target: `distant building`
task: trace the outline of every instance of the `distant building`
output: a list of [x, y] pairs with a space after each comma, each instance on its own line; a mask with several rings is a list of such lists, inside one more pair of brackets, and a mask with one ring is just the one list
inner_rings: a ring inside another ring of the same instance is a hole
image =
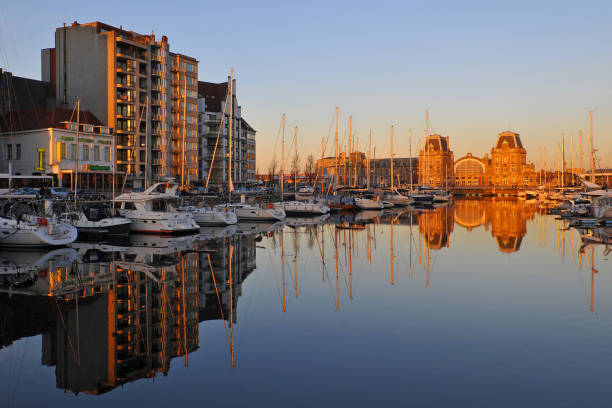
[[[206, 183], [211, 166], [209, 185], [220, 186], [226, 186], [229, 182], [229, 123], [230, 115], [228, 77], [228, 82], [214, 83], [199, 81], [198, 86], [198, 112], [199, 118], [198, 141], [198, 166], [201, 182]], [[256, 131], [242, 116], [242, 110], [236, 99], [236, 81], [234, 78], [232, 101], [233, 120], [232, 127], [232, 183], [237, 187], [250, 185], [256, 183]]]
[[[367, 181], [367, 155], [361, 152], [354, 152], [348, 155], [343, 152], [338, 156], [338, 184], [346, 186], [356, 186], [361, 187], [366, 185]], [[418, 181], [418, 160], [415, 158], [394, 158], [394, 186], [409, 184], [411, 180], [410, 171], [412, 169], [412, 181], [415, 185]], [[371, 186], [390, 186], [390, 158], [385, 158], [371, 159], [370, 160], [370, 182]], [[335, 178], [336, 164], [336, 159], [333, 157], [326, 157], [317, 160], [316, 165], [319, 173], [319, 177], [330, 181]]]
[[[87, 111], [81, 111], [79, 117], [79, 129], [77, 142], [77, 119], [76, 110], [57, 108], [50, 111], [43, 109], [12, 112], [0, 118], [0, 173], [8, 173], [10, 164], [12, 174], [21, 175], [44, 174], [54, 175], [59, 184], [73, 189], [77, 168], [79, 175], [79, 188], [103, 190], [112, 188], [112, 137], [107, 126], [103, 125], [94, 115]], [[13, 119], [13, 123], [9, 128], [4, 124], [9, 116]]]
[[[418, 158], [394, 158], [393, 161], [394, 186], [405, 185], [412, 183], [416, 185], [418, 182]], [[379, 159], [372, 159], [370, 162], [371, 174], [371, 182], [373, 185], [384, 186], [391, 186], [390, 176], [391, 178], [390, 168], [391, 162], [389, 158], [381, 158]]]
[[420, 184], [435, 187], [453, 186], [455, 181], [454, 176], [454, 157], [449, 144], [449, 136], [445, 137], [435, 134], [427, 137], [423, 148], [419, 153], [419, 168]]
[[492, 186], [509, 187], [532, 186], [537, 184], [537, 177], [534, 165], [526, 161], [527, 152], [523, 146], [519, 134], [507, 131], [499, 134], [497, 141], [491, 151], [491, 155], [486, 154], [482, 159], [475, 157], [470, 153], [455, 162], [454, 166], [455, 186]]
[[171, 53], [167, 39], [164, 35], [158, 40], [154, 34], [144, 35], [98, 22], [79, 24], [75, 22], [70, 26], [57, 28], [55, 34], [55, 48], [42, 50], [42, 79], [51, 83], [55, 87], [57, 103], [64, 107], [72, 107], [79, 96], [82, 109], [91, 111], [105, 125], [115, 130], [117, 171], [127, 175], [126, 185], [136, 187], [143, 187], [146, 177], [149, 182], [167, 176], [179, 176], [179, 170], [195, 171], [191, 160], [195, 158], [194, 133], [197, 128], [196, 102], [197, 82], [197, 61], [190, 57]]

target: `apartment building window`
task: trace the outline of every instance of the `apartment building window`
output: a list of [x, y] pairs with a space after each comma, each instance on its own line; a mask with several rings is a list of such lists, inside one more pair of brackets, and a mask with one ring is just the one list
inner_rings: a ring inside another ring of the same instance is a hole
[[16, 160], [20, 160], [21, 158], [21, 144], [16, 144], [16, 148], [15, 157]]
[[72, 160], [76, 160], [77, 150], [76, 144], [70, 144], [70, 159]]
[[12, 158], [12, 144], [7, 144], [6, 159], [8, 160], [12, 160], [13, 156]]
[[88, 161], [89, 159], [89, 146], [87, 145], [82, 145], [82, 160]]
[[94, 146], [94, 161], [100, 161], [100, 147], [98, 146]]
[[105, 161], [111, 161], [110, 147], [105, 147], [104, 149], [104, 153]]

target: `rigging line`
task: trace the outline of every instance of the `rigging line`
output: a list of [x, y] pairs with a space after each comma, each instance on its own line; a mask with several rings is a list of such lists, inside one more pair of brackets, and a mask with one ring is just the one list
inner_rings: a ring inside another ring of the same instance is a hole
[[74, 360], [77, 364], [77, 366], [80, 366], [80, 361], [78, 361], [76, 352], [73, 346], [72, 341], [65, 322], [63, 315], [59, 306], [59, 304], [57, 298], [55, 298], [55, 300], [56, 306], [62, 322], [63, 327], [66, 332], [67, 340], [68, 338], [69, 345], [73, 353]]
[[228, 346], [230, 346], [230, 341], [227, 328], [226, 323], [224, 316], [219, 293], [215, 278], [211, 261], [210, 256], [210, 254], [207, 254], [209, 266], [211, 273], [219, 307], [224, 328], [226, 339]]
[[223, 124], [225, 117], [227, 105], [227, 100], [229, 95], [229, 91], [230, 87], [228, 87], [227, 90], [225, 100], [226, 98], [226, 102], [224, 105], [223, 114], [222, 114], [215, 145], [211, 162], [206, 181], [205, 189], [207, 190], [212, 171], [217, 150], [220, 137], [221, 131], [223, 128]]

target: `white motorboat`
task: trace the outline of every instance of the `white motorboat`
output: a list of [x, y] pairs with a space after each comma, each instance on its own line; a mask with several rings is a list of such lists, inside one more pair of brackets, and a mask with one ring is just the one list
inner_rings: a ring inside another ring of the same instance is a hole
[[373, 194], [365, 194], [359, 197], [355, 197], [355, 203], [358, 208], [362, 210], [368, 210], [383, 209], [384, 207], [382, 203], [379, 199], [377, 195]]
[[62, 214], [61, 219], [74, 225], [80, 234], [89, 235], [98, 235], [100, 234], [118, 236], [119, 235], [127, 235], [130, 231], [131, 221], [125, 217], [113, 216], [109, 207], [101, 204], [93, 204], [83, 206], [82, 210], [78, 212], [71, 212]]
[[195, 221], [192, 214], [188, 212], [183, 212], [171, 211], [170, 200], [176, 198], [176, 194], [177, 185], [168, 181], [167, 183], [156, 183], [143, 192], [134, 192], [124, 193], [118, 196], [115, 200], [118, 204], [120, 214], [132, 221], [131, 228], [132, 232], [156, 234], [170, 234], [195, 233], [199, 231], [199, 226]]
[[285, 202], [280, 202], [274, 203], [274, 207], [278, 209], [282, 209], [286, 214], [297, 215], [319, 215], [328, 213], [330, 209], [328, 205], [323, 203], [312, 201], [307, 202], [297, 201], [289, 201]]
[[238, 220], [235, 213], [229, 211], [227, 207], [222, 210], [214, 208], [205, 208], [207, 207], [198, 208], [194, 206], [177, 207], [177, 211], [182, 212], [187, 212], [192, 214], [194, 219], [199, 226], [224, 226], [236, 224]]
[[40, 217], [36, 215], [28, 214], [21, 214], [18, 218], [8, 218], [0, 217], [0, 246], [6, 247], [25, 248], [45, 247], [62, 246], [67, 245], [75, 241], [77, 237], [77, 229], [68, 223], [62, 222], [58, 222], [55, 217]]
[[233, 212], [237, 217], [239, 221], [278, 221], [283, 220], [286, 216], [285, 211], [281, 208], [275, 208], [273, 204], [268, 204], [267, 207], [261, 207], [245, 203], [234, 203], [230, 204], [221, 204], [214, 207], [219, 210], [226, 208], [231, 212]]

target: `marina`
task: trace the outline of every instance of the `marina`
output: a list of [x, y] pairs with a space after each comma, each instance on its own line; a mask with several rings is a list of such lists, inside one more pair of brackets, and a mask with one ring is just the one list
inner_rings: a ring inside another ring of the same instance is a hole
[[[335, 213], [322, 217], [288, 217], [277, 223], [261, 222], [202, 228], [197, 235], [168, 236], [131, 234], [122, 240], [78, 241], [58, 249], [37, 249], [29, 252], [0, 250], [1, 382], [8, 406], [49, 404], [102, 406], [131, 397], [166, 406], [180, 394], [180, 400], [207, 399], [210, 403], [240, 406], [254, 403], [276, 405], [299, 394], [304, 405], [325, 404], [329, 394], [305, 392], [332, 387], [351, 394], [350, 400], [390, 402], [408, 392], [415, 404], [446, 404], [480, 390], [480, 400], [495, 405], [518, 404], [526, 397], [545, 405], [586, 403], [571, 389], [589, 383], [589, 402], [596, 404], [607, 400], [605, 380], [599, 375], [610, 362], [606, 352], [612, 314], [609, 257], [612, 233], [607, 227], [585, 229], [568, 227], [568, 222], [539, 208], [536, 202], [514, 198], [455, 198], [451, 203], [423, 210], [413, 206], [387, 210]], [[444, 393], [435, 392], [438, 386], [456, 382], [459, 375], [463, 386]], [[244, 383], [228, 404], [225, 397], [237, 380]], [[372, 380], [370, 370], [380, 370], [380, 379]], [[347, 369], [356, 375], [342, 378]]]
[[351, 2], [265, 2], [101, 3], [67, 0], [63, 2], [5, 2], [0, 9], [0, 407], [344, 407], [609, 407], [612, 403], [606, 374], [612, 364], [612, 137], [610, 54], [612, 3], [596, 0], [586, 5], [576, 2], [379, 2], [368, 6]]

